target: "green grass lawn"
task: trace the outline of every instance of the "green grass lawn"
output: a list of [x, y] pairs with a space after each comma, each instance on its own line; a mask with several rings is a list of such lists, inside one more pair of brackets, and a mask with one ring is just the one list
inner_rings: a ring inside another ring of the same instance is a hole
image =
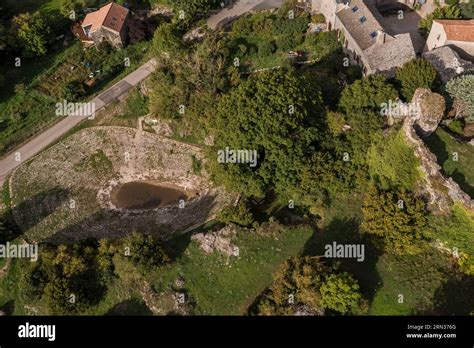
[[196, 243], [192, 242], [181, 259], [162, 271], [155, 274], [153, 284], [158, 291], [166, 290], [178, 277], [182, 277], [185, 282], [184, 287], [189, 296], [196, 303], [195, 314], [222, 315], [236, 315], [245, 314], [248, 308], [262, 291], [271, 284], [273, 274], [288, 257], [299, 254], [312, 234], [311, 228], [295, 228], [273, 233], [275, 235], [261, 235], [254, 232], [241, 232], [233, 243], [240, 249], [240, 255], [237, 259], [233, 258], [229, 259], [218, 253], [208, 255], [203, 253]]
[[[376, 265], [376, 269], [381, 281], [380, 287], [374, 297], [369, 314], [374, 315], [403, 315], [420, 314], [431, 311], [435, 298], [436, 292], [449, 277], [452, 272], [452, 268], [447, 261], [446, 257], [434, 248], [428, 247], [423, 253], [411, 256], [407, 255], [398, 256], [391, 254], [385, 254], [381, 256]], [[402, 303], [398, 303], [402, 295]]]
[[[431, 135], [425, 142], [433, 153], [437, 156], [438, 162], [442, 167], [445, 174], [453, 178], [461, 187], [464, 191], [474, 198], [474, 147], [466, 143], [462, 143], [453, 138], [448, 132], [441, 128], [438, 128], [436, 132]], [[456, 162], [455, 153], [457, 153], [457, 160]]]

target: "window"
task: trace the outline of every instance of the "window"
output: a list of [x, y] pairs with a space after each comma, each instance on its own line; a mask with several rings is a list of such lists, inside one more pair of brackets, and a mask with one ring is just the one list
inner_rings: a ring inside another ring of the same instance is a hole
[[361, 16], [359, 19], [360, 23], [363, 23], [367, 20], [365, 16]]
[[352, 9], [352, 13], [353, 11], [354, 13], [358, 11], [358, 7], [356, 6], [355, 5]]
[[371, 38], [376, 38], [377, 36], [377, 32], [374, 31], [370, 33]]

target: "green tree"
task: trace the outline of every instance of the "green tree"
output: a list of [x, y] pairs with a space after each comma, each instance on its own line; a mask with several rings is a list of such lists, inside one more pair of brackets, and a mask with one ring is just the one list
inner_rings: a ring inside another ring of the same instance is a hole
[[360, 288], [358, 282], [351, 275], [346, 272], [338, 274], [330, 274], [324, 281], [320, 288], [321, 298], [321, 305], [328, 309], [334, 310], [342, 314], [363, 314], [367, 309], [367, 305], [360, 292]]
[[50, 28], [46, 23], [39, 11], [34, 13], [22, 13], [12, 19], [12, 27], [15, 34], [18, 38], [24, 55], [28, 57], [45, 55], [47, 51], [47, 46], [51, 36], [52, 32]]
[[179, 60], [172, 56], [160, 56], [157, 70], [149, 82], [150, 92], [149, 104], [151, 112], [167, 119], [174, 119], [180, 122], [186, 130], [198, 138], [204, 138], [209, 127], [209, 120], [214, 117], [216, 104], [218, 100], [220, 92], [227, 90], [228, 86], [228, 76], [226, 71], [228, 55], [224, 40], [220, 39], [216, 33], [209, 33], [202, 41], [198, 42], [188, 50], [181, 52]]
[[156, 238], [155, 236], [137, 233], [136, 232], [124, 238], [122, 242], [122, 248], [129, 248], [130, 256], [125, 253], [125, 257], [129, 258], [135, 265], [143, 267], [146, 271], [152, 268], [163, 264], [169, 261], [169, 257], [166, 252], [161, 241]]
[[424, 237], [424, 233], [427, 223], [425, 204], [423, 200], [404, 190], [396, 192], [391, 192], [379, 191], [374, 187], [370, 187], [365, 194], [362, 211], [363, 215], [363, 219], [361, 225], [361, 230], [366, 233], [375, 237], [377, 242], [387, 250], [400, 254], [406, 253], [411, 254], [417, 252], [418, 248], [416, 242]]
[[221, 221], [225, 223], [232, 222], [242, 226], [247, 226], [251, 225], [254, 220], [252, 214], [242, 198], [237, 205], [227, 207], [220, 211], [217, 218]]
[[[275, 186], [277, 192], [284, 193], [293, 188], [298, 181], [298, 174], [306, 161], [314, 151], [325, 121], [322, 106], [321, 94], [309, 76], [291, 71], [281, 69], [259, 73], [252, 76], [232, 90], [228, 95], [224, 96], [218, 106], [215, 119], [216, 140], [214, 148], [208, 153], [210, 170], [216, 181], [222, 183], [232, 190], [250, 195], [261, 196], [267, 184]], [[258, 163], [254, 168], [247, 163], [218, 163], [217, 152], [225, 149], [257, 151], [258, 155]]]
[[77, 80], [73, 80], [65, 85], [63, 89], [63, 96], [66, 100], [71, 101], [77, 101], [83, 99], [87, 94], [87, 85], [81, 81]]
[[43, 246], [40, 261], [40, 269], [36, 271], [39, 283], [36, 289], [41, 289], [44, 285], [44, 295], [52, 315], [68, 315], [81, 313], [93, 306], [98, 304], [105, 294], [106, 290], [103, 275], [97, 263], [97, 246], [95, 241], [87, 240], [82, 242], [70, 245], [48, 246]]
[[465, 118], [467, 122], [474, 122], [474, 75], [464, 75], [455, 78], [447, 82], [446, 86], [446, 90], [452, 98], [459, 99], [465, 106], [466, 110], [466, 116]]
[[463, 1], [459, 6], [462, 12], [463, 18], [470, 19], [474, 19], [474, 2], [470, 1], [469, 2], [465, 1]]
[[345, 87], [341, 95], [340, 102], [339, 104], [342, 110], [349, 113], [359, 110], [370, 110], [379, 113], [382, 103], [388, 103], [390, 100], [395, 101], [398, 97], [397, 91], [389, 84], [384, 76], [380, 75], [371, 75], [360, 80], [355, 81], [354, 83]]
[[322, 314], [324, 311], [321, 301], [321, 297], [320, 288], [325, 276], [331, 269], [318, 259], [306, 256], [307, 257], [293, 257], [287, 260], [279, 270], [274, 275], [272, 284], [262, 295], [256, 303], [254, 313], [258, 315], [294, 315], [301, 309], [314, 314]]
[[395, 78], [401, 87], [401, 92], [406, 101], [411, 101], [412, 98], [417, 88], [425, 88], [435, 90], [439, 87], [440, 83], [438, 72], [436, 70], [430, 62], [421, 58], [416, 58], [406, 63], [400, 68], [396, 69]]
[[[170, 23], [164, 23], [157, 28], [154, 34], [152, 44], [152, 48], [155, 55], [159, 56], [164, 53], [171, 55], [175, 55], [184, 49], [184, 45], [182, 41], [182, 36], [179, 31], [174, 24]], [[177, 57], [172, 57], [175, 59]]]

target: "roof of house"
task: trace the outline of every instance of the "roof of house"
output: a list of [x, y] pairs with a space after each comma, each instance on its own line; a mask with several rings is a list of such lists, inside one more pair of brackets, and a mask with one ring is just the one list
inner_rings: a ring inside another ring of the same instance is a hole
[[469, 20], [449, 19], [445, 19], [441, 20], [434, 20], [434, 22], [441, 24], [446, 32], [447, 40], [454, 41], [470, 41], [474, 42], [474, 19]]
[[[382, 22], [383, 18], [375, 7], [367, 4], [362, 0], [352, 0], [348, 6], [344, 6], [341, 10], [336, 13], [336, 15], [360, 48], [364, 50], [376, 43], [376, 33], [383, 30]], [[390, 39], [387, 34], [387, 39]]]
[[416, 57], [416, 53], [409, 33], [397, 35], [383, 44], [379, 43], [373, 45], [364, 51], [368, 59], [368, 63], [371, 69], [375, 71], [393, 71], [396, 67], [400, 66]]
[[101, 27], [105, 27], [116, 32], [120, 32], [124, 24], [126, 18], [130, 10], [122, 6], [112, 2], [93, 12], [87, 14], [82, 23], [83, 28], [90, 26], [89, 32], [93, 32], [101, 28]]
[[444, 83], [463, 72], [471, 70], [474, 70], [474, 63], [461, 59], [457, 53], [453, 49], [448, 46], [443, 46], [427, 52], [423, 53], [422, 57], [427, 60], [436, 68], [440, 75]]

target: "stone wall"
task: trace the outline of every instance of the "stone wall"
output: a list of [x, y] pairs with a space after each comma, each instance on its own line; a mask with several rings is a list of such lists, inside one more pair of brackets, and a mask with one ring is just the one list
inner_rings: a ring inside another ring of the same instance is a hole
[[[403, 123], [402, 130], [408, 143], [413, 147], [415, 155], [420, 159], [420, 168], [423, 174], [425, 184], [422, 189], [428, 200], [428, 206], [434, 213], [443, 214], [448, 214], [451, 210], [451, 206], [453, 202], [459, 202], [469, 210], [474, 211], [474, 200], [469, 197], [452, 178], [445, 177], [442, 173], [436, 157], [427, 147], [417, 133], [416, 129], [418, 128], [422, 130], [426, 136], [432, 133], [436, 128], [431, 121], [435, 120], [439, 124], [440, 119], [439, 115], [427, 114], [428, 109], [421, 107], [420, 112], [412, 114], [406, 116]], [[416, 92], [412, 100], [412, 104], [423, 105], [423, 101], [429, 100], [432, 101], [437, 94], [433, 93], [429, 90], [419, 88]], [[428, 123], [429, 129], [425, 128]], [[442, 110], [444, 113], [444, 105]]]

